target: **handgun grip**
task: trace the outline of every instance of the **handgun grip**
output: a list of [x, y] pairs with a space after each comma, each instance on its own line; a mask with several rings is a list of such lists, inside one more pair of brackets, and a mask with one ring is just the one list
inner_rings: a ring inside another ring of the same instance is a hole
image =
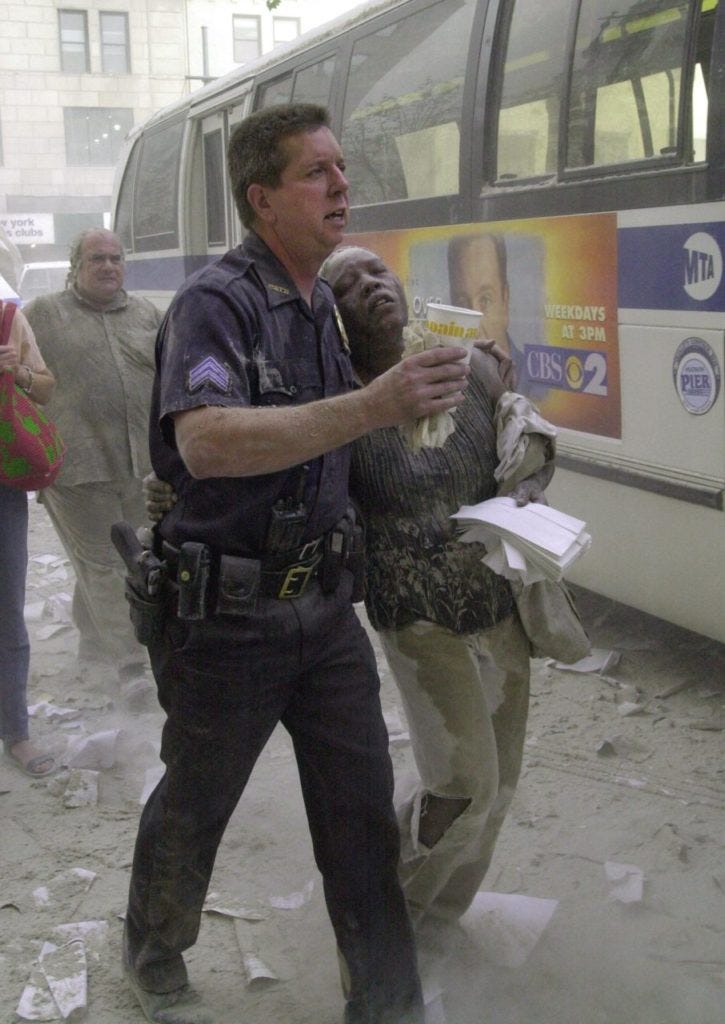
[[112, 524], [111, 529], [111, 539], [113, 544], [130, 572], [137, 571], [141, 559], [145, 550], [141, 544], [132, 526], [123, 520]]

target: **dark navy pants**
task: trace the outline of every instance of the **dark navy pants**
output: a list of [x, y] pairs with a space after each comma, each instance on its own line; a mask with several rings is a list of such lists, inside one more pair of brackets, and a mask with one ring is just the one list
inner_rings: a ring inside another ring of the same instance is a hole
[[261, 599], [256, 612], [247, 618], [215, 617], [196, 624], [169, 617], [163, 642], [150, 651], [161, 703], [166, 713], [161, 754], [167, 770], [142, 812], [134, 859], [126, 924], [127, 956], [141, 986], [157, 993], [175, 989], [187, 980], [181, 952], [194, 943], [218, 845], [258, 757], [278, 722], [282, 722], [293, 740], [316, 862], [323, 878], [326, 903], [349, 979], [346, 1024], [419, 1024], [423, 1019], [412, 932], [397, 874], [400, 841], [392, 801], [393, 780], [374, 653], [349, 601], [350, 579], [346, 572], [338, 592], [326, 597], [313, 582], [301, 598], [290, 600]]
[[24, 619], [25, 592], [27, 571], [28, 493], [0, 485], [0, 663], [0, 737], [8, 748], [28, 738], [27, 687], [30, 653], [29, 639]]

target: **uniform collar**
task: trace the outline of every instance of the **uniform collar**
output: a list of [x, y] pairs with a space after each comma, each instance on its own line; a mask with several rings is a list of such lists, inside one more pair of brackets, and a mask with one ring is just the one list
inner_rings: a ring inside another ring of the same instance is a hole
[[[250, 231], [242, 243], [241, 247], [244, 254], [251, 262], [258, 277], [265, 291], [269, 308], [273, 308], [294, 300], [301, 299], [300, 293], [284, 267], [263, 240], [254, 231]], [[332, 303], [327, 287], [317, 277], [312, 294], [314, 312], [322, 309], [322, 306], [331, 307]], [[308, 308], [306, 302], [303, 302], [304, 309]]]

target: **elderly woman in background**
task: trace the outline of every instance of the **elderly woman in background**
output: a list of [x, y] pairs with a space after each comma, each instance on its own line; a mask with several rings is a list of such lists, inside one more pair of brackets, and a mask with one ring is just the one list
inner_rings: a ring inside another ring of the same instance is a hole
[[[0, 666], [0, 733], [7, 759], [31, 777], [41, 777], [53, 772], [55, 765], [52, 755], [40, 752], [29, 739], [27, 701], [27, 688], [30, 648], [24, 617], [25, 591], [27, 568], [28, 496], [26, 492], [0, 484]], [[17, 385], [38, 405], [45, 404], [51, 396], [55, 383], [54, 377], [47, 368], [38, 349], [33, 333], [23, 313], [18, 309], [14, 316], [7, 344], [0, 344], [0, 372], [11, 372]], [[4, 311], [0, 302], [0, 319]]]

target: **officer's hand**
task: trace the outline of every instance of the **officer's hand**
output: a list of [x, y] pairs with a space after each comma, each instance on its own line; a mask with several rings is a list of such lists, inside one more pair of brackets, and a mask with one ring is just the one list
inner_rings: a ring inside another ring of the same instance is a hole
[[361, 392], [369, 406], [371, 427], [390, 426], [453, 409], [463, 401], [469, 369], [463, 361], [467, 350], [457, 346], [433, 348], [407, 356], [369, 383]]
[[177, 496], [170, 484], [157, 478], [152, 471], [143, 481], [144, 502], [149, 519], [153, 522], [158, 522], [175, 504]]

